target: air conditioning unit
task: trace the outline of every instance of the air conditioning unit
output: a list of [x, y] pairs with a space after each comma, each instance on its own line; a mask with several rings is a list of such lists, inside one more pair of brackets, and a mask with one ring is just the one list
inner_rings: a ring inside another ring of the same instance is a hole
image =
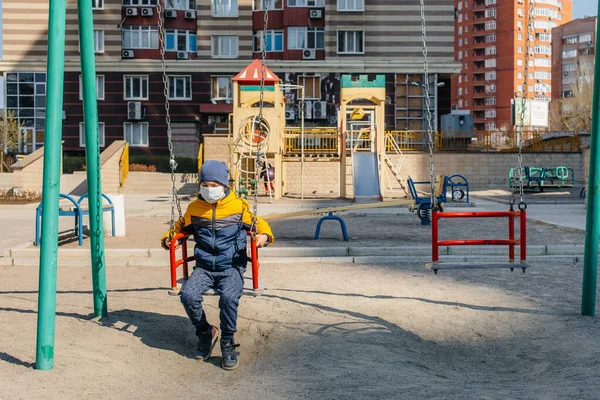
[[184, 14], [185, 19], [196, 19], [196, 12], [194, 11], [185, 11], [185, 16]]
[[568, 76], [568, 71], [566, 71], [562, 74], [565, 76]]
[[135, 7], [127, 7], [125, 11], [126, 16], [138, 16], [138, 9]]
[[304, 49], [302, 53], [302, 58], [306, 60], [311, 59], [313, 60], [316, 59], [316, 50], [314, 49]]
[[143, 118], [142, 113], [142, 103], [137, 101], [131, 101], [127, 103], [127, 116], [128, 120], [140, 120]]
[[134, 50], [128, 49], [124, 50], [122, 50], [122, 59], [130, 59], [134, 58]]
[[[313, 115], [312, 102], [305, 101], [304, 104], [304, 118], [307, 119], [313, 119]], [[300, 106], [301, 108], [301, 103]]]
[[588, 41], [587, 44], [587, 46], [591, 46], [592, 45], [592, 41]]
[[177, 11], [175, 10], [169, 9], [171, 10], [165, 10], [165, 18], [177, 18]]
[[314, 101], [312, 104], [312, 114], [313, 119], [326, 119], [327, 115], [326, 108], [326, 102], [324, 101]]
[[322, 10], [320, 9], [311, 9], [309, 12], [309, 17], [312, 19], [318, 19], [322, 18]]
[[153, 8], [147, 7], [141, 9], [142, 15], [143, 16], [152, 16], [154, 15]]
[[190, 57], [189, 56], [188, 52], [182, 51], [178, 51], [177, 54], [176, 58], [179, 60], [186, 60]]
[[295, 111], [294, 109], [287, 109], [285, 112], [285, 119], [288, 120], [295, 120], [296, 116]]

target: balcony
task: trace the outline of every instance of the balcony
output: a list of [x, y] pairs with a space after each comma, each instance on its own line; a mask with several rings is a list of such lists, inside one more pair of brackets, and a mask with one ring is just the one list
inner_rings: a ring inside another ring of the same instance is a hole
[[474, 69], [480, 69], [485, 68], [485, 61], [476, 61], [472, 63], [474, 64], [473, 65]]
[[474, 118], [477, 119], [481, 119], [485, 118], [485, 111], [483, 110], [476, 110], [478, 111], [474, 111]]
[[484, 57], [486, 56], [485, 52], [485, 48], [476, 48], [478, 49], [474, 49], [473, 53], [473, 57]]
[[[483, 85], [485, 81], [485, 74], [483, 73], [475, 73], [473, 76], [473, 81], [476, 82], [482, 82], [481, 85]], [[474, 85], [478, 85], [480, 83], [474, 83]]]

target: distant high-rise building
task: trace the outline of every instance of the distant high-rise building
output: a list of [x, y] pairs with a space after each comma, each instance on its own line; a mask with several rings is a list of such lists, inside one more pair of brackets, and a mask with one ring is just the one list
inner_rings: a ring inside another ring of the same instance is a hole
[[573, 97], [585, 86], [590, 86], [593, 81], [596, 27], [597, 17], [587, 17], [589, 18], [578, 19], [555, 28], [552, 31], [552, 80], [554, 84], [552, 88], [552, 100]]
[[[462, 72], [453, 78], [452, 91], [452, 107], [456, 109], [469, 110], [474, 114], [476, 130], [487, 130], [513, 126], [512, 114], [513, 100], [522, 97], [523, 91], [527, 89], [527, 98], [550, 102], [552, 87], [552, 29], [570, 21], [572, 17], [572, 0], [490, 0], [455, 0], [456, 13], [455, 24], [455, 58], [462, 63]], [[530, 1], [533, 2], [533, 30], [528, 34], [529, 12]], [[529, 65], [525, 65], [526, 52], [529, 52]], [[527, 88], [524, 87], [524, 77], [527, 76]], [[527, 39], [531, 42], [527, 49]]]

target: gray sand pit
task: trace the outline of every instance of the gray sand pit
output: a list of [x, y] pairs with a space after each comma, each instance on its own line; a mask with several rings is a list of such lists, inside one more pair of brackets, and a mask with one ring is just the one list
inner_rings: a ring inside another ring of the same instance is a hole
[[[419, 265], [386, 266], [309, 264], [305, 265], [279, 265], [260, 268], [270, 287], [263, 297], [242, 299], [237, 337], [241, 345], [241, 367], [231, 374], [219, 368], [219, 350], [208, 363], [192, 360], [196, 339], [178, 298], [166, 295], [163, 268], [108, 268], [109, 317], [98, 322], [90, 319], [92, 298], [89, 268], [59, 268], [55, 369], [47, 373], [31, 369], [35, 356], [37, 268], [0, 267], [0, 397], [62, 399], [126, 398], [131, 399], [197, 398], [229, 399], [434, 399], [597, 399], [600, 391], [599, 328], [597, 318], [579, 317], [581, 267], [545, 265], [524, 274], [505, 271], [455, 271], [434, 276]], [[206, 299], [209, 321], [217, 322], [217, 298]]]
[[[365, 214], [339, 214], [345, 221], [350, 239], [350, 244], [357, 246], [374, 246], [383, 247], [406, 246], [428, 246], [431, 240], [431, 227], [421, 225], [416, 215], [404, 211], [397, 214], [390, 213], [382, 214], [371, 213]], [[275, 246], [282, 247], [299, 246], [303, 247], [318, 246], [335, 246], [344, 244], [339, 223], [335, 221], [325, 221], [322, 226], [320, 240], [314, 240], [314, 234], [319, 216], [308, 218], [299, 218], [270, 221], [276, 240]], [[127, 226], [127, 237], [123, 238], [106, 237], [105, 244], [107, 248], [159, 248], [159, 239], [169, 228], [168, 218], [160, 217], [128, 217], [126, 222]], [[503, 239], [508, 237], [507, 218], [495, 219], [440, 220], [440, 239]], [[584, 245], [584, 235], [528, 220], [528, 243], [532, 245], [566, 245], [573, 244]], [[79, 248], [76, 242], [70, 241], [62, 246], [70, 248]], [[89, 238], [85, 238], [84, 246], [89, 247]], [[520, 232], [516, 221], [516, 236]], [[465, 209], [454, 209], [451, 211], [465, 211]]]

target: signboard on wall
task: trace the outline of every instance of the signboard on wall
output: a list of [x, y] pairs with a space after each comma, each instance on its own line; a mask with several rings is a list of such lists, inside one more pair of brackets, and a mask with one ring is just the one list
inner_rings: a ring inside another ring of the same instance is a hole
[[[525, 121], [524, 125], [527, 127], [548, 127], [549, 123], [549, 103], [544, 101], [528, 99], [526, 100], [525, 115]], [[513, 99], [513, 119], [514, 125], [519, 126], [521, 123], [522, 99]]]

